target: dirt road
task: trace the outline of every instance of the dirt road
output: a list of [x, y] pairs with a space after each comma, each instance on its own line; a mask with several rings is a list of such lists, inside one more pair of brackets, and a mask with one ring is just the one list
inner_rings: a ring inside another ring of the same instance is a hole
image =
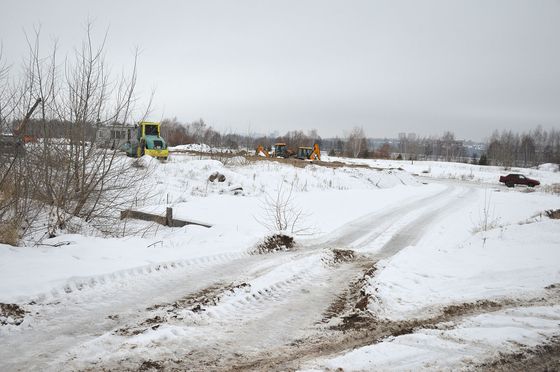
[[[368, 276], [375, 275], [375, 263], [394, 254], [421, 238], [424, 230], [444, 218], [451, 207], [471, 202], [478, 196], [469, 187], [450, 185], [443, 191], [430, 197], [405, 203], [390, 210], [361, 217], [314, 244], [300, 245], [291, 251], [265, 254], [234, 254], [168, 264], [150, 272], [140, 270], [103, 282], [93, 282], [82, 288], [73, 288], [53, 299], [24, 304], [28, 326], [17, 330], [0, 331], [0, 364], [3, 370], [115, 370], [145, 370], [156, 369], [177, 370], [296, 369], [310, 359], [374, 343], [383, 337], [411, 332], [416, 327], [432, 325], [467, 315], [504, 308], [513, 304], [484, 302], [455, 308], [428, 319], [397, 322], [382, 321], [365, 311], [368, 299], [360, 290]], [[554, 300], [542, 299], [541, 304]]]

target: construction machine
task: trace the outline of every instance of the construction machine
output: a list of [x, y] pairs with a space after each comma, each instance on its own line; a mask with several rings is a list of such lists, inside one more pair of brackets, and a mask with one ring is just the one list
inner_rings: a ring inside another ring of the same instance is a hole
[[259, 145], [256, 150], [256, 156], [263, 156], [268, 158], [269, 156], [269, 152], [261, 145]]
[[274, 145], [274, 149], [273, 156], [275, 157], [288, 158], [294, 155], [294, 152], [290, 149], [288, 147], [286, 143], [275, 143]]
[[23, 146], [27, 143], [32, 142], [36, 142], [36, 138], [32, 135], [26, 134], [27, 124], [31, 118], [33, 113], [41, 102], [41, 98], [37, 98], [35, 102], [31, 107], [17, 127], [12, 130], [13, 134], [2, 134], [0, 137], [0, 152], [4, 153], [15, 154], [19, 151], [24, 151]]
[[320, 162], [320, 149], [318, 144], [314, 144], [313, 148], [311, 147], [299, 147], [298, 149], [297, 158], [303, 160], [319, 160]]
[[[154, 122], [141, 122], [136, 126], [134, 128], [129, 143], [127, 143], [125, 149], [128, 156], [135, 157], [140, 157], [144, 155], [149, 155], [161, 160], [167, 160], [169, 153], [166, 142], [160, 135], [160, 123]], [[134, 136], [134, 131], [137, 136]]]
[[32, 135], [25, 134], [27, 128], [27, 124], [29, 121], [33, 113], [41, 102], [41, 98], [37, 98], [35, 102], [16, 129], [14, 129], [14, 134], [18, 139], [20, 141], [24, 143], [36, 142], [36, 138]]

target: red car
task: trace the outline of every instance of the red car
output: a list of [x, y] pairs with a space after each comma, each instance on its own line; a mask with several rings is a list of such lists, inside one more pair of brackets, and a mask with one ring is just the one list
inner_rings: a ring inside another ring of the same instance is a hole
[[504, 184], [508, 187], [513, 187], [517, 184], [518, 185], [526, 185], [529, 187], [533, 187], [541, 184], [540, 183], [540, 182], [536, 180], [528, 178], [521, 174], [509, 174], [506, 176], [500, 176], [499, 182], [506, 183]]

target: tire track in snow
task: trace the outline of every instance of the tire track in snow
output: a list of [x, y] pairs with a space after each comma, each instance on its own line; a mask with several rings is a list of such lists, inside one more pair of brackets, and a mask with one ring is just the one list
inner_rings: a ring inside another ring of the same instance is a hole
[[[255, 348], [273, 349], [283, 347], [292, 340], [296, 340], [305, 332], [321, 332], [320, 322], [324, 313], [341, 288], [345, 288], [357, 274], [360, 262], [312, 271], [303, 270], [295, 274], [286, 269], [300, 261], [313, 259], [319, 263], [318, 246], [306, 247], [292, 254], [293, 260], [282, 265], [275, 270], [281, 273], [272, 274], [274, 270], [264, 273], [248, 282], [250, 289], [221, 299], [217, 305], [209, 308], [205, 314], [186, 312], [183, 319], [164, 323], [183, 329], [201, 327], [221, 341], [219, 345], [210, 341], [193, 343], [184, 339], [170, 341], [180, 343], [196, 355], [201, 366], [217, 363], [223, 366], [238, 360], [240, 354], [246, 353], [250, 355]], [[424, 218], [424, 223], [417, 223], [424, 216], [431, 217], [437, 215], [456, 199], [464, 194], [464, 190], [456, 190], [442, 198], [442, 194], [414, 203], [422, 206], [426, 203], [430, 206], [406, 213], [401, 213], [411, 207], [408, 205], [389, 212], [397, 226], [384, 234], [386, 242], [383, 246], [390, 245], [391, 250], [382, 251], [386, 255], [390, 252], [396, 253], [395, 247], [404, 248], [413, 236], [418, 238], [421, 232], [429, 223], [432, 218]], [[253, 284], [265, 275], [277, 275], [289, 278], [260, 288]], [[318, 289], [318, 284], [333, 283], [333, 288], [326, 290]], [[118, 355], [122, 350], [117, 341], [112, 347], [112, 353]], [[230, 345], [234, 344], [238, 346], [235, 351], [221, 349], [224, 343]], [[111, 368], [120, 365], [115, 360], [106, 364]], [[144, 349], [140, 348], [135, 358], [142, 358]], [[215, 360], [216, 350], [220, 350], [221, 361]], [[150, 333], [149, 337], [157, 337], [157, 332]], [[419, 227], [410, 232], [412, 224]], [[255, 333], [259, 333], [259, 339], [255, 341]], [[358, 230], [363, 231], [364, 227], [362, 223]], [[358, 233], [345, 236], [357, 237]], [[438, 202], [433, 202], [433, 198], [439, 198]], [[302, 320], [302, 313], [307, 315]], [[295, 321], [295, 326], [289, 326]], [[307, 293], [300, 291], [304, 288]], [[316, 296], [310, 301], [312, 295]]]
[[[165, 302], [213, 285], [218, 281], [227, 282], [238, 282], [243, 278], [254, 282], [272, 272], [278, 262], [284, 263], [285, 272], [277, 275], [285, 279], [258, 287], [248, 294], [228, 297], [212, 312], [214, 319], [205, 319], [206, 326], [215, 324], [217, 334], [235, 344], [241, 338], [250, 350], [255, 333], [271, 330], [259, 339], [258, 346], [274, 349], [300, 336], [300, 332], [311, 332], [332, 300], [356, 275], [358, 263], [350, 263], [331, 268], [323, 268], [315, 272], [303, 271], [289, 276], [288, 261], [297, 267], [299, 261], [313, 258], [320, 263], [320, 252], [326, 248], [340, 248], [358, 240], [371, 231], [371, 226], [384, 217], [398, 220], [405, 211], [425, 205], [444, 196], [448, 189], [435, 195], [408, 203], [395, 209], [366, 216], [334, 234], [329, 244], [303, 247], [298, 251], [291, 253], [256, 256], [241, 254], [238, 258], [230, 257], [215, 258], [216, 264], [203, 262], [212, 258], [190, 260], [164, 266], [156, 264], [140, 270], [136, 268], [103, 276], [97, 281], [80, 278], [69, 286], [70, 291], [60, 291], [54, 296], [40, 299], [45, 306], [51, 297], [63, 304], [45, 312], [39, 326], [41, 334], [33, 334], [33, 328], [27, 332], [23, 327], [19, 335], [9, 342], [7, 349], [14, 347], [12, 353], [0, 352], [0, 357], [11, 366], [41, 367], [73, 346], [87, 343], [121, 326], [135, 323], [134, 319], [145, 319], [146, 308], [149, 304]], [[201, 361], [215, 353], [215, 348], [220, 346], [209, 344], [207, 350], [201, 348]], [[227, 350], [229, 362], [236, 361], [235, 351]], [[29, 344], [42, 345], [36, 352], [29, 351]], [[191, 327], [198, 327], [193, 316]], [[106, 319], [113, 313], [118, 318]], [[71, 340], [64, 340], [68, 335], [72, 335]], [[102, 309], [95, 307], [96, 303], [102, 305]], [[393, 237], [401, 230], [395, 229]]]
[[369, 240], [373, 240], [380, 233], [398, 221], [402, 216], [432, 203], [447, 199], [455, 192], [456, 186], [450, 185], [446, 185], [445, 189], [427, 197], [415, 198], [410, 201], [405, 201], [403, 204], [362, 216], [329, 233], [326, 237], [320, 239], [317, 243], [313, 243], [306, 246], [308, 249], [321, 248], [352, 248], [352, 244], [362, 245]]
[[[102, 285], [83, 291], [64, 292], [51, 303], [45, 303], [27, 306], [33, 315], [25, 319], [21, 326], [10, 329], [0, 329], [0, 340], [3, 346], [0, 350], [1, 369], [11, 370], [21, 368], [43, 370], [53, 358], [77, 344], [84, 343], [118, 327], [143, 317], [147, 307], [163, 302], [169, 298], [179, 298], [187, 292], [194, 292], [212, 284], [219, 278], [230, 282], [246, 275], [247, 269], [256, 264], [263, 265], [267, 263], [271, 265], [278, 259], [243, 254], [239, 259], [226, 259], [222, 263], [218, 257], [213, 265], [213, 259], [206, 258], [199, 261], [210, 261], [203, 264], [184, 265], [184, 267], [164, 270], [153, 270], [151, 275], [140, 274], [138, 277], [123, 275], [131, 281], [122, 280], [120, 275], [115, 275], [114, 285]], [[105, 280], [111, 282], [112, 276]]]
[[182, 260], [178, 260], [156, 263], [117, 271], [99, 275], [84, 277], [76, 277], [68, 279], [65, 283], [57, 286], [46, 292], [27, 297], [20, 298], [18, 302], [33, 305], [37, 304], [41, 305], [59, 301], [64, 297], [86, 292], [93, 289], [106, 290], [98, 287], [106, 287], [110, 286], [123, 288], [130, 285], [136, 285], [139, 279], [153, 280], [156, 278], [141, 278], [148, 275], [152, 277], [161, 276], [183, 270], [190, 270], [194, 267], [199, 269], [210, 268], [214, 265], [218, 265], [250, 256], [248, 252], [238, 252], [236, 253], [226, 253], [209, 256], [205, 256]]
[[[283, 281], [272, 284], [259, 293], [256, 286], [251, 286], [248, 293], [236, 294], [221, 300], [219, 304], [203, 315], [187, 313], [183, 324], [173, 321], [169, 324], [181, 327], [210, 327], [210, 333], [219, 335], [220, 342], [234, 335], [234, 339], [229, 339], [229, 344], [238, 344], [242, 339], [247, 346], [245, 353], [254, 348], [270, 348], [279, 343], [287, 343], [302, 335], [301, 331], [308, 331], [321, 321], [324, 313], [340, 289], [346, 287], [356, 275], [356, 265], [347, 265], [346, 271], [337, 269], [323, 270], [322, 276], [317, 272], [313, 275], [299, 273]], [[337, 237], [334, 242], [338, 245], [345, 243], [353, 243], [352, 239], [360, 238], [371, 224], [384, 215], [392, 217], [391, 221], [397, 221], [390, 234], [385, 233], [385, 237], [389, 236], [393, 239], [402, 230], [426, 213], [425, 209], [431, 211], [433, 206], [446, 205], [451, 202], [458, 192], [446, 193], [450, 188], [438, 194], [409, 203], [387, 212], [370, 215], [368, 220], [363, 220], [346, 230], [346, 234]], [[203, 363], [212, 359], [220, 345], [211, 343], [201, 344], [190, 344], [188, 340], [177, 341], [185, 348], [192, 350]], [[281, 265], [285, 268], [316, 255], [318, 250], [324, 250], [324, 246], [303, 247], [301, 251], [295, 252], [293, 261]], [[299, 289], [312, 286], [316, 282], [334, 284], [332, 289], [320, 291], [316, 288], [303, 294]], [[222, 349], [221, 359], [234, 361], [240, 349], [232, 354]], [[432, 208], [425, 208], [418, 212], [414, 212], [414, 207], [430, 204]], [[259, 276], [252, 281], [270, 275], [270, 271], [261, 271]], [[121, 346], [112, 344], [113, 353], [118, 355]], [[293, 316], [300, 318], [291, 328], [286, 326], [294, 321]], [[255, 346], [254, 333], [260, 333], [260, 338]], [[404, 223], [398, 221], [404, 216], [411, 215]], [[317, 301], [309, 300], [310, 294], [317, 296]], [[141, 359], [142, 351], [136, 356]], [[156, 331], [152, 336], [157, 337]], [[306, 318], [300, 315], [307, 314]]]

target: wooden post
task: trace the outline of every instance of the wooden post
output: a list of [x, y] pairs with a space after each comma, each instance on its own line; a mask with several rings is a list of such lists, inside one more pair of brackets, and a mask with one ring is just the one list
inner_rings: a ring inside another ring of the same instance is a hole
[[128, 209], [121, 212], [120, 219], [130, 218], [137, 219], [151, 222], [155, 222], [162, 225], [172, 227], [182, 227], [189, 224], [201, 226], [209, 228], [213, 226], [206, 223], [194, 221], [175, 219], [173, 219], [172, 211], [172, 207], [167, 207], [165, 216], [155, 214], [132, 210]]
[[173, 226], [173, 220], [172, 213], [172, 209], [171, 207], [167, 207], [166, 210], [166, 226], [174, 227]]

